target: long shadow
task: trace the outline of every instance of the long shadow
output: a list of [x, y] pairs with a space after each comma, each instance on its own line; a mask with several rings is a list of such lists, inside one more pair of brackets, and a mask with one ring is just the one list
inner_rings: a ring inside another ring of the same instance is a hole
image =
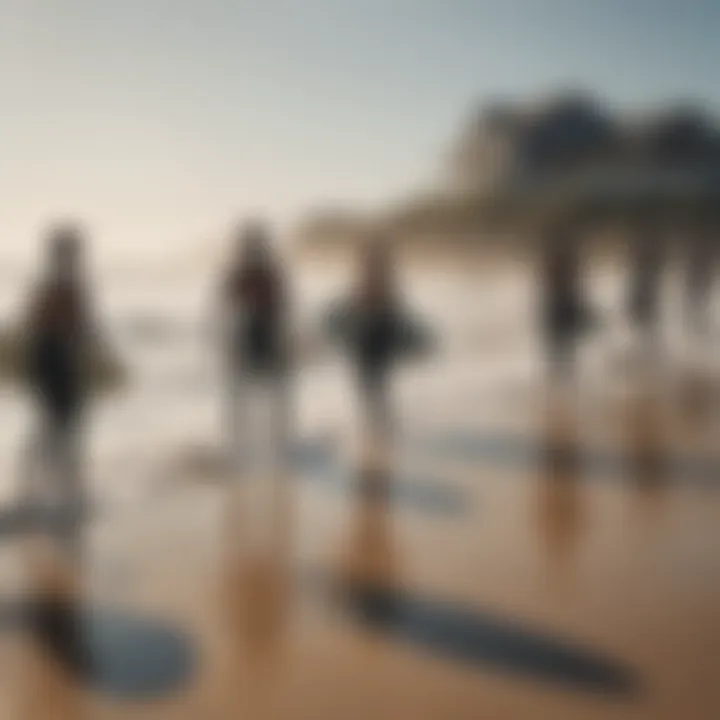
[[195, 651], [187, 636], [154, 620], [136, 617], [109, 609], [86, 607], [81, 603], [51, 598], [38, 598], [25, 601], [10, 601], [0, 604], [0, 629], [27, 632], [75, 679], [97, 691], [118, 699], [131, 700], [144, 700], [163, 696], [179, 689], [188, 682], [196, 664]]
[[425, 649], [442, 657], [510, 674], [596, 693], [629, 697], [638, 693], [640, 685], [637, 673], [624, 664], [546, 633], [489, 615], [409, 593], [370, 585], [353, 584], [341, 587], [340, 597], [344, 605], [359, 622], [372, 629]]
[[[544, 443], [541, 438], [514, 432], [469, 432], [462, 430], [452, 430], [441, 434], [424, 436], [412, 442], [413, 449], [417, 448], [421, 454], [429, 454], [437, 458], [489, 463], [495, 467], [510, 471], [530, 471], [543, 461]], [[708, 485], [720, 484], [720, 459], [667, 453], [655, 457], [656, 469], [669, 482]], [[587, 479], [623, 481], [631, 480], [633, 459], [626, 454], [585, 446], [576, 449], [579, 465]]]

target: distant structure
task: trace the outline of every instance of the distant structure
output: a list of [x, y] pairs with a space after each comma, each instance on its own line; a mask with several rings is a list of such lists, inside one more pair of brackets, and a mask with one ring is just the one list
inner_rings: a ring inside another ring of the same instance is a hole
[[[720, 207], [720, 122], [701, 108], [677, 104], [668, 105], [652, 115], [634, 116], [612, 112], [612, 108], [587, 92], [577, 91], [556, 94], [536, 102], [498, 102], [483, 106], [472, 115], [453, 144], [435, 189], [393, 207], [382, 220], [403, 232], [442, 236], [452, 232], [469, 233], [493, 223], [550, 207], [557, 201], [599, 209], [608, 216], [649, 202], [658, 208], [684, 208], [688, 202]], [[339, 235], [350, 238], [359, 221], [357, 214], [328, 212], [315, 214], [305, 226], [322, 232], [307, 234], [326, 244]]]
[[574, 92], [556, 96], [537, 104], [520, 104], [498, 103], [480, 110], [464, 128], [450, 155], [447, 194], [467, 196], [525, 189], [555, 183], [577, 186], [578, 182], [595, 190], [619, 193], [646, 192], [660, 189], [669, 192], [715, 188], [720, 180], [720, 130], [716, 121], [697, 108], [675, 107], [643, 119], [620, 118], [609, 113], [604, 105], [586, 93]]
[[637, 129], [632, 138], [632, 143], [637, 159], [645, 163], [652, 169], [659, 171], [677, 170], [698, 174], [706, 178], [714, 180], [718, 178], [720, 171], [720, 129], [714, 120], [700, 110], [693, 108], [680, 108], [667, 111], [651, 119]]
[[557, 174], [570, 172], [601, 162], [606, 162], [621, 154], [622, 139], [612, 119], [604, 114], [599, 105], [584, 95], [572, 94], [555, 98], [542, 104], [525, 108], [502, 104], [494, 105], [478, 113], [465, 128], [451, 154], [449, 191], [463, 193], [484, 193], [500, 186], [520, 184], [533, 179], [541, 180]]

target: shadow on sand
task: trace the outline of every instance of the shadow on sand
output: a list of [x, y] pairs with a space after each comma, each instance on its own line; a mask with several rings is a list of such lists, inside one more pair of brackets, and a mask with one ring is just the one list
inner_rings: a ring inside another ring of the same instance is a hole
[[412, 594], [408, 591], [398, 591], [367, 584], [344, 586], [340, 595], [344, 605], [357, 620], [369, 628], [405, 642], [422, 647], [439, 656], [545, 682], [570, 686], [580, 690], [630, 697], [639, 691], [639, 679], [630, 668], [590, 650], [567, 642], [555, 636], [469, 609]]
[[482, 612], [477, 609], [427, 597], [408, 588], [402, 580], [391, 513], [387, 501], [387, 484], [386, 469], [359, 471], [357, 482], [365, 486], [357, 501], [349, 532], [350, 545], [337, 572], [330, 578], [323, 575], [314, 577], [348, 615], [363, 627], [390, 639], [417, 647], [442, 658], [525, 678], [613, 696], [631, 697], [639, 691], [639, 680], [632, 669], [591, 649], [569, 642], [548, 631], [542, 631], [517, 621]]
[[103, 608], [86, 607], [83, 603], [50, 597], [0, 603], [0, 629], [28, 632], [33, 638], [68, 674], [92, 689], [118, 699], [133, 700], [161, 697], [179, 689], [189, 680], [195, 665], [195, 653], [191, 643], [184, 635], [159, 622]]

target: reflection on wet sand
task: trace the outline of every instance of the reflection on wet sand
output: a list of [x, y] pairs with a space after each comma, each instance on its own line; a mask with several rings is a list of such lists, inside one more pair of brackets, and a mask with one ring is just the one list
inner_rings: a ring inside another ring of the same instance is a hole
[[578, 425], [573, 408], [569, 403], [547, 404], [546, 411], [545, 443], [539, 465], [537, 509], [539, 530], [551, 571], [560, 572], [568, 569], [574, 559], [585, 521], [583, 504], [582, 467], [577, 437]]
[[[364, 492], [365, 483], [340, 455], [337, 447], [325, 438], [297, 440], [289, 447], [287, 469], [292, 472], [290, 482], [306, 482], [336, 493], [342, 493], [352, 498]], [[458, 516], [471, 510], [471, 500], [462, 490], [447, 483], [443, 477], [409, 469], [401, 468], [393, 472], [393, 480], [388, 489], [387, 501], [393, 505], [430, 515]], [[199, 485], [232, 485], [243, 479], [241, 475], [233, 472], [224, 455], [215, 447], [198, 445], [183, 448], [169, 464], [164, 476], [163, 487], [169, 490], [186, 481]], [[2, 532], [2, 516], [0, 516], [0, 532]]]
[[[421, 434], [413, 444], [413, 450], [436, 461], [449, 460], [495, 468], [516, 477], [522, 477], [522, 472], [533, 472], [545, 452], [543, 439], [539, 439], [533, 434], [521, 431], [485, 429], [449, 428], [437, 432]], [[667, 479], [677, 485], [716, 486], [720, 481], [720, 459], [714, 454], [700, 454], [684, 450], [675, 452], [665, 447], [664, 453]], [[628, 480], [626, 451], [622, 448], [607, 449], [580, 442], [577, 449], [587, 480], [624, 482]]]
[[682, 378], [680, 385], [680, 395], [679, 402], [684, 420], [691, 425], [696, 432], [702, 432], [708, 428], [712, 428], [717, 421], [718, 403], [718, 385], [711, 373], [698, 368], [694, 368]]
[[341, 567], [341, 578], [345, 583], [371, 583], [393, 587], [397, 582], [398, 568], [389, 501], [392, 491], [389, 465], [376, 464], [359, 468], [354, 497], [354, 509], [350, 520], [349, 539]]
[[665, 425], [667, 421], [663, 409], [663, 402], [658, 388], [650, 384], [628, 399], [627, 418], [627, 438], [629, 446], [627, 452], [630, 478], [644, 489], [659, 489], [668, 478], [669, 467], [666, 452]]
[[[391, 489], [386, 466], [374, 465], [360, 469], [361, 480], [350, 532], [350, 543], [335, 580], [330, 583], [330, 593], [354, 622], [385, 641], [409, 644], [441, 659], [548, 682], [569, 685], [579, 690], [624, 696], [633, 695], [638, 689], [638, 679], [634, 670], [620, 661], [608, 658], [601, 653], [523, 623], [458, 603], [414, 591], [403, 583], [386, 499]], [[553, 493], [561, 485], [568, 487], [575, 484], [572, 460], [565, 447], [550, 441], [552, 473], [546, 480], [554, 486]], [[577, 501], [559, 511], [567, 515], [560, 519], [560, 545], [573, 545], [577, 532], [578, 520]], [[557, 526], [549, 531], [557, 537]], [[556, 473], [559, 461], [562, 474]], [[548, 525], [558, 519], [551, 517]]]
[[[292, 610], [292, 573], [290, 558], [293, 528], [292, 505], [292, 487], [283, 474], [279, 473], [269, 478], [252, 478], [250, 482], [266, 482], [259, 492], [265, 495], [264, 502], [258, 503], [258, 488], [250, 488], [245, 484], [227, 488], [223, 521], [222, 565], [220, 577], [220, 612], [227, 641], [224, 666], [228, 690], [226, 694], [225, 711], [233, 715], [245, 712], [251, 717], [267, 718], [277, 712], [275, 686], [275, 680], [281, 671], [290, 636], [290, 617]], [[254, 515], [254, 523], [247, 522]]]

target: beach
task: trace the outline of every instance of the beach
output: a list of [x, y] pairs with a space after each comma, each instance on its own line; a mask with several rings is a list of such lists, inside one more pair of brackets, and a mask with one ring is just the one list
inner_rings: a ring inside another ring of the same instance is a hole
[[[51, 579], [92, 608], [108, 608], [173, 629], [188, 661], [149, 699], [73, 681], [22, 632], [0, 637], [0, 655], [10, 669], [0, 682], [0, 712], [11, 718], [128, 717], [167, 718], [523, 718], [709, 718], [708, 709], [720, 710], [720, 691], [712, 680], [718, 654], [720, 475], [717, 355], [682, 340], [676, 289], [669, 279], [667, 353], [648, 362], [634, 362], [623, 317], [624, 278], [613, 266], [596, 267], [588, 276], [588, 292], [601, 315], [599, 330], [581, 343], [575, 385], [548, 389], [536, 319], [537, 278], [525, 262], [481, 273], [404, 269], [403, 278], [408, 301], [440, 335], [436, 354], [399, 370], [392, 388], [398, 435], [373, 455], [360, 441], [355, 387], [345, 359], [323, 341], [317, 323], [322, 309], [346, 287], [347, 274], [303, 266], [294, 274], [295, 324], [303, 357], [292, 378], [293, 451], [288, 473], [278, 478], [263, 463], [240, 478], [223, 466], [223, 386], [217, 347], [208, 328], [214, 276], [129, 287], [106, 281], [99, 296], [108, 331], [130, 372], [128, 387], [94, 403], [85, 437], [91, 510], [82, 565], [57, 560]], [[19, 389], [6, 385], [0, 410], [0, 499], [9, 508], [22, 488], [18, 462], [32, 425], [32, 409]], [[30, 596], [49, 579], [28, 560], [33, 537], [4, 535], [0, 567], [5, 602]], [[709, 401], [696, 412], [685, 400], [693, 381]], [[37, 700], [46, 687], [55, 687], [56, 703]], [[99, 620], [97, 638], [108, 630]]]

